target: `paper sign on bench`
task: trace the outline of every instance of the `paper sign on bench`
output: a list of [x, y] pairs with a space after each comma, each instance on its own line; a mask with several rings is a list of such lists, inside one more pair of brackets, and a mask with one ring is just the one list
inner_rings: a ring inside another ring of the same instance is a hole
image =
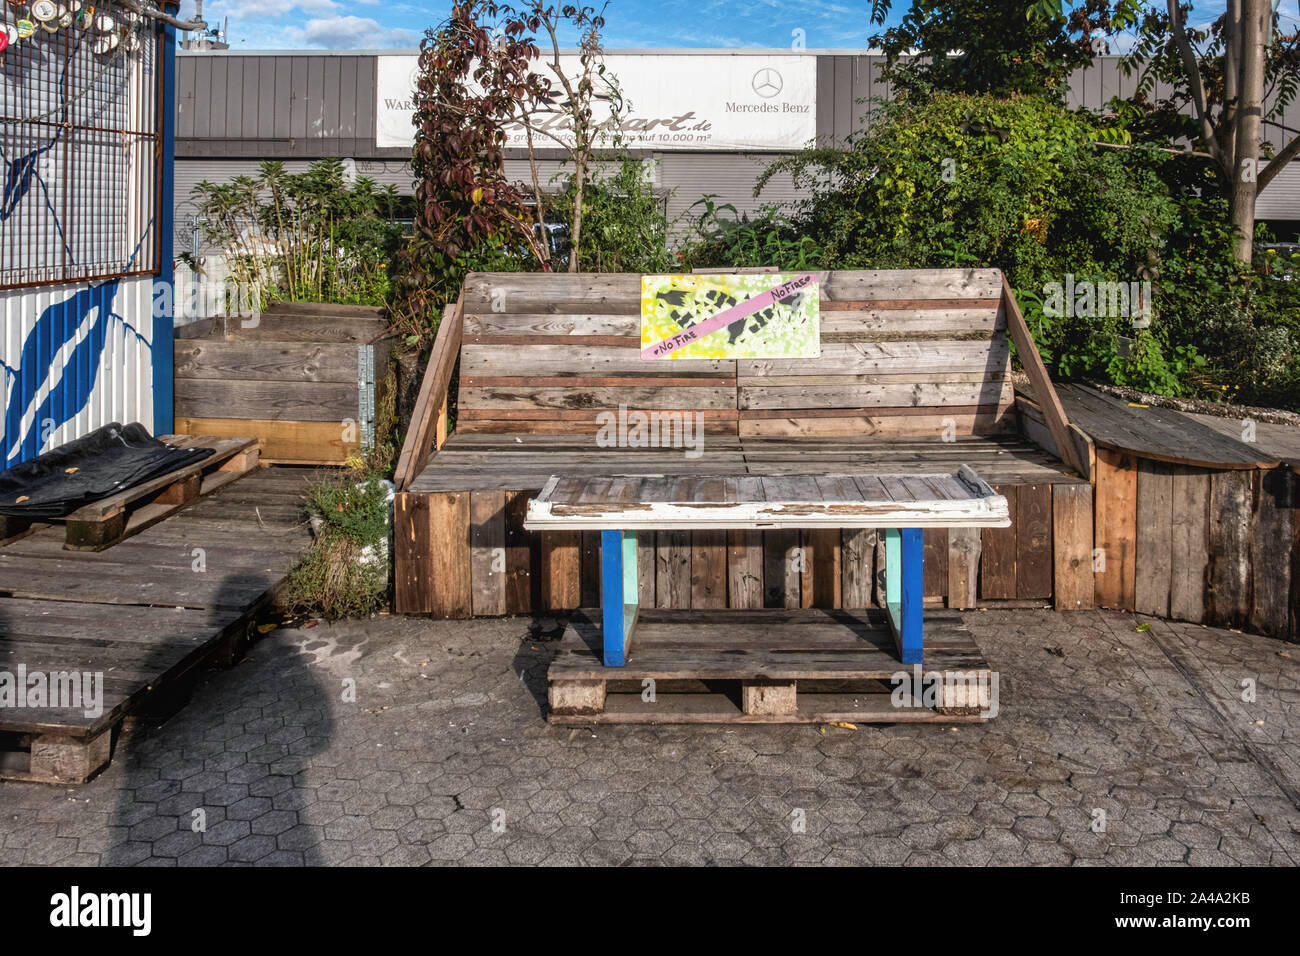
[[817, 279], [809, 273], [780, 273], [772, 274], [643, 275], [641, 293], [641, 355], [644, 360], [775, 358], [815, 358], [820, 356], [819, 300]]

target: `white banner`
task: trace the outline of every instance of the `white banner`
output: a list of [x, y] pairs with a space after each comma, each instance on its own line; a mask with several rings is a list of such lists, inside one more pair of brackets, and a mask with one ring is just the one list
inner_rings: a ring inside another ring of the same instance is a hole
[[[613, 54], [605, 57], [607, 72], [614, 76], [627, 106], [622, 124], [623, 143], [630, 148], [668, 150], [793, 150], [809, 145], [816, 135], [816, 56], [806, 55], [761, 55], [739, 54]], [[414, 141], [412, 100], [418, 63], [417, 56], [381, 56], [377, 58], [377, 147], [411, 147]], [[538, 118], [538, 126], [567, 142], [563, 116], [557, 113]], [[533, 134], [536, 148], [555, 148], [558, 144], [550, 136]], [[527, 145], [521, 128], [511, 132], [508, 145], [516, 147]], [[561, 57], [562, 66], [576, 74], [579, 68], [577, 57]], [[533, 68], [544, 76], [550, 71], [540, 60]], [[608, 119], [609, 107], [596, 112], [597, 121]]]

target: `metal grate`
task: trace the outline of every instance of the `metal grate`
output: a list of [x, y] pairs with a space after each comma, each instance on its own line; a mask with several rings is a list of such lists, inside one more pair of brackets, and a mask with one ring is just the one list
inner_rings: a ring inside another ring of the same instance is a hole
[[159, 257], [156, 217], [160, 166], [157, 104], [160, 78], [161, 34], [150, 22], [110, 2], [83, 6], [83, 0], [34, 0], [17, 6], [10, 0], [0, 18], [11, 42], [0, 56], [0, 169], [4, 188], [0, 200], [0, 288], [89, 280], [157, 271]]

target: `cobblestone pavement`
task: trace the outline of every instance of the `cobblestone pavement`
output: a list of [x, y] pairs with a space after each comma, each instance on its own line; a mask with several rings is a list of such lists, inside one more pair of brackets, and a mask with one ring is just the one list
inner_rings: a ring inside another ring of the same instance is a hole
[[[988, 724], [863, 726], [856, 731], [803, 726], [551, 728], [543, 720], [544, 676], [554, 621], [526, 619], [444, 622], [392, 617], [269, 634], [238, 667], [210, 675], [184, 709], [162, 726], [135, 729], [123, 738], [111, 768], [83, 788], [0, 783], [0, 864], [698, 864], [1300, 864], [1300, 647], [1247, 635], [1155, 620], [1145, 632], [1131, 615], [1017, 610], [972, 613], [966, 616], [1000, 680], [1001, 714]], [[1243, 679], [1255, 681], [1254, 702], [1243, 702]]]

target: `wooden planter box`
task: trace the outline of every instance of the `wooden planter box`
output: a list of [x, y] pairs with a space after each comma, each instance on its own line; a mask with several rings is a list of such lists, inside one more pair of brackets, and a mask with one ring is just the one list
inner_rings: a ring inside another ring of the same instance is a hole
[[373, 438], [375, 411], [392, 357], [395, 339], [383, 337], [387, 327], [377, 308], [309, 303], [276, 303], [256, 320], [225, 317], [204, 320], [176, 329], [174, 348], [175, 431], [186, 435], [255, 436], [261, 440], [264, 463], [330, 465], [342, 464]]

